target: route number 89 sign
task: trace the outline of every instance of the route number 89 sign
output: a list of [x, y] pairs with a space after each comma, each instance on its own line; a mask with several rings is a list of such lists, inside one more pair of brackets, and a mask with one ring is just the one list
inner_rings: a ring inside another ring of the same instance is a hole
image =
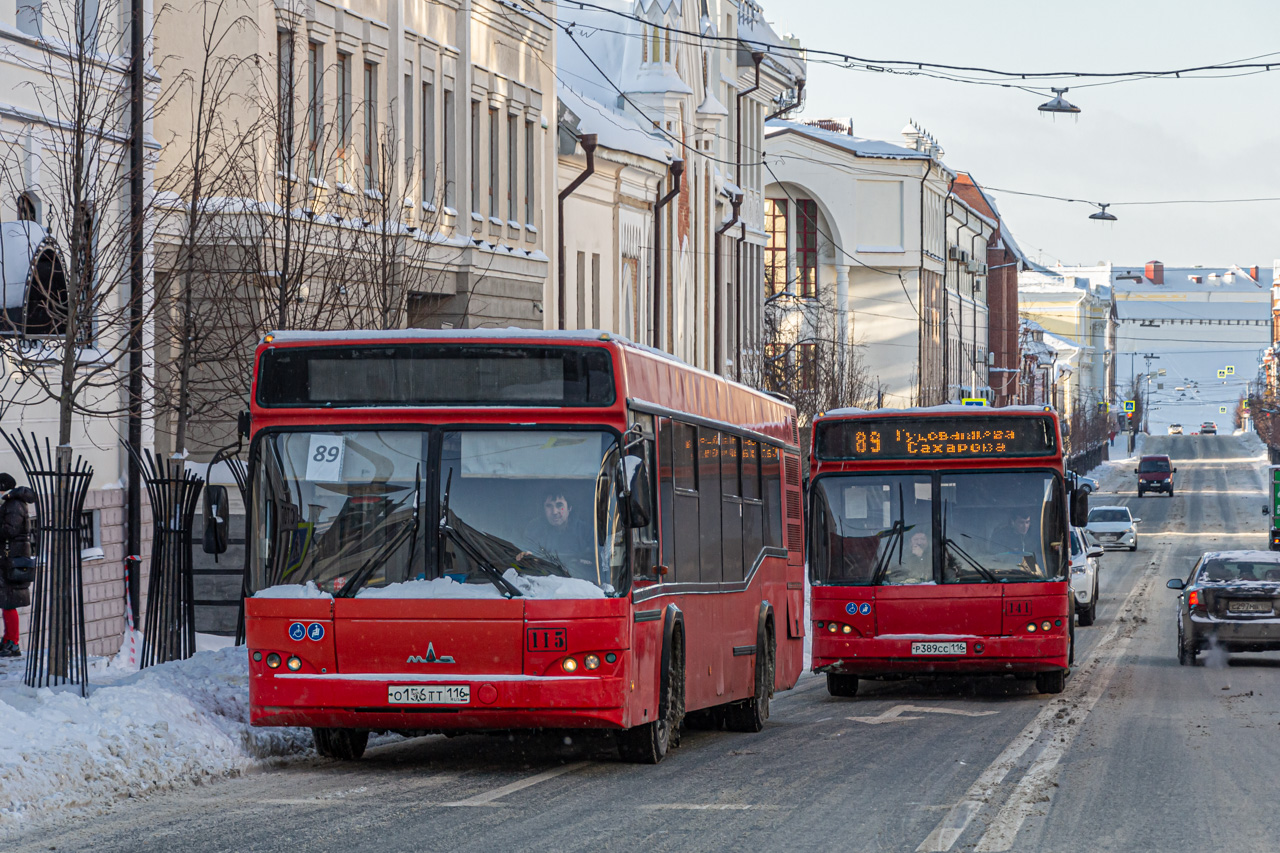
[[342, 464], [345, 448], [345, 436], [337, 435], [323, 435], [313, 434], [310, 438], [307, 460], [306, 479], [313, 482], [339, 482], [342, 478]]

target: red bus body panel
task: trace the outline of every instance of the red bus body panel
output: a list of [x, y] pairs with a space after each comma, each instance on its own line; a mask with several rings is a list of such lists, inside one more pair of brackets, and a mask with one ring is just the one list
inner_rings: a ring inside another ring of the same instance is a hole
[[[1056, 581], [998, 584], [935, 584], [864, 586], [814, 583], [811, 588], [811, 618], [814, 624], [811, 667], [814, 672], [867, 676], [888, 675], [1034, 673], [1068, 669], [1070, 634], [1074, 613], [1067, 577]], [[1041, 468], [1063, 473], [1062, 456], [1003, 459], [929, 459], [858, 461], [820, 461], [811, 445], [810, 479], [826, 474], [944, 470], [949, 472]], [[964, 640], [972, 652], [963, 656], [912, 655], [911, 642], [941, 642]], [[909, 417], [964, 417], [966, 413], [953, 407], [931, 416], [927, 410], [911, 411]], [[1001, 416], [1002, 410], [975, 406], [968, 414], [985, 417]], [[1027, 416], [1025, 410], [1003, 412], [1013, 416]], [[1032, 620], [1039, 626], [1034, 633], [1026, 629]], [[1047, 632], [1039, 627], [1047, 620], [1051, 626]]]
[[[628, 728], [656, 718], [667, 610], [679, 613], [685, 637], [686, 710], [697, 710], [753, 695], [755, 656], [741, 653], [742, 647], [755, 645], [762, 607], [772, 612], [776, 652], [775, 690], [792, 688], [803, 669], [803, 538], [796, 533], [787, 558], [764, 556], [744, 589], [732, 591], [675, 591], [660, 583], [637, 581], [628, 597], [584, 600], [514, 599], [246, 599], [246, 618], [250, 665], [250, 723], [261, 726], [303, 726], [404, 731], [454, 731], [535, 728]], [[782, 484], [783, 529], [802, 530], [794, 409], [783, 402], [668, 358], [619, 341], [512, 331], [510, 337], [436, 333], [427, 339], [452, 343], [584, 345], [608, 348], [613, 357], [618, 395], [613, 406], [585, 408], [430, 407], [264, 408], [257, 406], [257, 374], [251, 396], [252, 432], [279, 427], [354, 428], [367, 425], [592, 425], [626, 431], [631, 408], [659, 409], [744, 428], [780, 443], [796, 473], [794, 485]], [[467, 684], [472, 692], [469, 705], [390, 706], [388, 687], [415, 684]], [[358, 332], [349, 337], [286, 335], [260, 345], [257, 356], [274, 346], [358, 345], [370, 343]], [[564, 631], [565, 649], [530, 649], [529, 631]], [[323, 623], [324, 639], [294, 641], [288, 636], [291, 623]], [[588, 651], [601, 657], [600, 668], [566, 673], [560, 663], [571, 655], [580, 663]], [[265, 666], [269, 652], [302, 659], [297, 673]], [[421, 342], [412, 331], [377, 336], [377, 344]]]

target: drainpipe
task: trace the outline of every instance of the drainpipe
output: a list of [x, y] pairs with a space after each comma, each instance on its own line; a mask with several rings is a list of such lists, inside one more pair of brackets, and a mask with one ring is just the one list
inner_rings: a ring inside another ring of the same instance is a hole
[[[963, 359], [963, 302], [961, 298], [961, 276], [960, 261], [956, 260], [956, 278], [959, 316], [957, 320], [959, 335], [958, 357]], [[957, 229], [957, 246], [958, 248], [959, 231], [969, 227], [970, 214], [968, 206], [963, 206], [966, 217], [964, 224]], [[959, 374], [958, 377], [957, 386], [958, 392], [962, 385], [962, 381]], [[958, 373], [962, 368], [962, 362], [958, 367]], [[951, 208], [954, 213], [954, 201]], [[973, 348], [971, 344], [971, 356]]]
[[587, 161], [586, 169], [558, 194], [557, 205], [558, 271], [557, 293], [558, 309], [558, 330], [566, 330], [566, 289], [564, 217], [564, 201], [595, 172], [594, 154], [598, 143], [597, 134], [589, 133], [580, 135], [579, 140], [582, 145]]
[[[669, 169], [672, 179], [672, 190], [657, 198], [654, 209], [654, 260], [653, 325], [651, 345], [656, 349], [662, 350], [660, 338], [660, 323], [662, 299], [662, 283], [661, 210], [680, 193], [681, 179], [684, 168], [684, 160], [677, 158], [670, 164]], [[662, 193], [660, 184], [658, 192]]]
[[715, 233], [714, 258], [715, 307], [713, 312], [714, 322], [714, 352], [713, 356], [714, 372], [720, 373], [722, 368], [723, 338], [724, 325], [721, 321], [722, 306], [722, 255], [721, 238], [726, 231], [738, 223], [743, 196], [739, 191], [731, 198], [732, 216]]
[[[735, 115], [736, 124], [735, 139], [735, 180], [745, 194], [746, 184], [742, 176], [742, 111], [743, 99], [760, 88], [760, 69], [764, 56], [763, 52], [753, 51], [751, 55], [754, 66], [754, 85], [736, 94]], [[741, 245], [745, 236], [745, 222], [742, 222], [743, 236], [735, 241], [733, 262], [734, 266], [735, 290], [737, 299], [736, 308], [739, 316], [735, 325], [737, 356], [735, 363], [735, 377], [741, 379], [741, 363], [742, 345], [741, 336], [742, 326]]]
[[[973, 345], [971, 349], [971, 358], [972, 368], [971, 385], [976, 385], [977, 371], [976, 352], [977, 330], [977, 310], [976, 283], [977, 273], [972, 273], [971, 278], [971, 296], [974, 302], [973, 337]], [[990, 373], [989, 369], [991, 344], [990, 327], [990, 307], [988, 299], [988, 344], [987, 348], [988, 356], [986, 384], [990, 388]], [[982, 237], [982, 225], [980, 221], [978, 231], [971, 238], [971, 262], [978, 263], [974, 246], [976, 240]], [[988, 284], [987, 295], [984, 299], [989, 298], [989, 282]], [[984, 242], [984, 259], [986, 255], [986, 246]], [[976, 388], [974, 388], [974, 396], [976, 396]]]
[[[126, 561], [130, 566], [128, 584], [134, 624], [138, 624], [141, 593], [139, 573], [142, 529], [141, 467], [138, 463], [142, 453], [143, 365], [143, 302], [145, 247], [144, 217], [145, 121], [145, 5], [143, 0], [130, 0], [130, 41], [131, 57], [130, 80], [130, 163], [131, 171], [129, 183], [130, 231], [129, 266], [130, 293], [129, 310], [127, 444], [133, 452], [129, 454], [126, 499]], [[139, 557], [129, 564], [128, 557]]]
[[739, 261], [742, 245], [746, 236], [746, 222], [741, 221], [741, 235], [735, 239], [735, 293], [737, 312], [735, 323], [736, 351], [735, 362], [735, 381], [742, 382], [741, 364], [743, 356], [743, 335], [744, 331], [743, 314], [743, 298], [742, 273]]
[[932, 170], [933, 161], [930, 157], [921, 180], [919, 208], [920, 212], [919, 232], [920, 236], [920, 260], [918, 272], [918, 290], [917, 305], [920, 306], [917, 341], [917, 406], [929, 405], [932, 401], [927, 401], [924, 385], [924, 343], [926, 334], [925, 305], [925, 281], [923, 276], [925, 255], [925, 187]]

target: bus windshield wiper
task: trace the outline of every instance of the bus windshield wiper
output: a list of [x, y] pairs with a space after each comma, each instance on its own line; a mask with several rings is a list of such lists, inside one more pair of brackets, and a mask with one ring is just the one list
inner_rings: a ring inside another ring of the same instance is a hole
[[[407, 538], [413, 540], [415, 546], [419, 523], [420, 489], [421, 482], [420, 469], [415, 478], [411, 523], [404, 525], [356, 570], [343, 588], [335, 593], [336, 597], [351, 597], [356, 594], [376, 568], [400, 547]], [[403, 506], [403, 501], [387, 514], [388, 519], [395, 510]], [[411, 548], [407, 564], [411, 564], [414, 549]]]
[[451, 490], [452, 467], [447, 477], [439, 527], [441, 534], [458, 546], [475, 565], [479, 567], [493, 584], [509, 598], [522, 596], [522, 592], [503, 576], [503, 573], [493, 566], [461, 532], [449, 523], [449, 506]]
[[893, 523], [888, 534], [889, 542], [885, 550], [881, 555], [872, 574], [871, 585], [875, 586], [880, 584], [892, 561], [893, 553], [897, 548], [899, 563], [902, 557], [901, 550], [905, 533], [908, 527], [905, 523], [904, 501], [902, 487], [899, 483], [899, 516]]
[[976, 572], [983, 576], [986, 581], [994, 583], [998, 581], [993, 573], [970, 555], [953, 539], [947, 538], [944, 541], [944, 547], [949, 550], [952, 550], [963, 558], [968, 565], [973, 568]]

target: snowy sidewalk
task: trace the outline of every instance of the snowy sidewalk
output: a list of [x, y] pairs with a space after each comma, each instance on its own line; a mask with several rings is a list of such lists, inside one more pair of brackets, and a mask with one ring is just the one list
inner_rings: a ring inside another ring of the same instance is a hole
[[0, 841], [54, 816], [59, 819], [99, 809], [113, 801], [236, 774], [273, 759], [312, 751], [310, 730], [289, 728], [251, 728], [248, 724], [247, 652], [242, 646], [200, 652], [189, 659], [131, 672], [121, 658], [94, 661], [89, 698], [80, 698], [78, 687], [32, 690], [21, 683], [24, 659], [6, 660], [0, 671]]

